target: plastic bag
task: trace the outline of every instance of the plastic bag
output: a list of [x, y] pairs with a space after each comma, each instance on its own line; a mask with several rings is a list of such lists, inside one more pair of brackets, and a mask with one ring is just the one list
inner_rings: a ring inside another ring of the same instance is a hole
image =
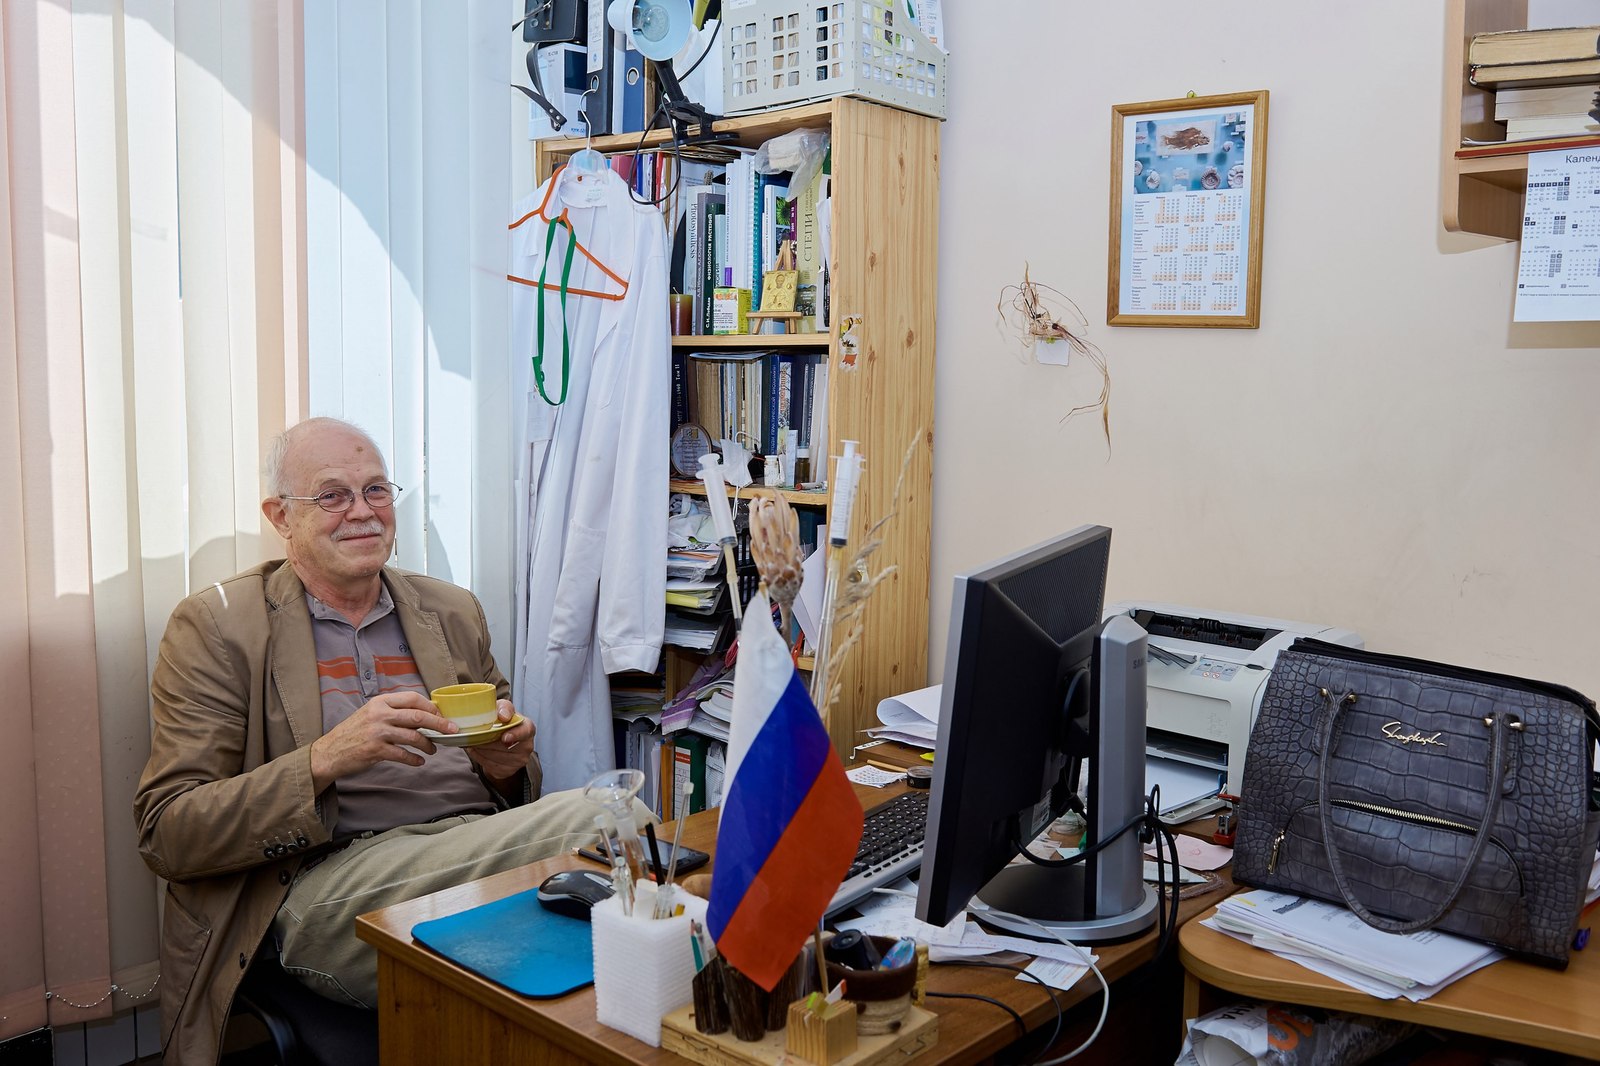
[[1284, 1004], [1238, 1003], [1189, 1022], [1189, 1031], [1175, 1066], [1213, 1066], [1253, 1063], [1257, 1066], [1338, 1066], [1364, 1062], [1405, 1039], [1417, 1030], [1416, 1025], [1373, 1017]]
[[807, 187], [821, 168], [829, 146], [829, 131], [825, 129], [798, 129], [768, 140], [760, 147], [752, 158], [752, 164], [756, 172], [762, 174], [792, 173], [790, 189], [802, 189]]

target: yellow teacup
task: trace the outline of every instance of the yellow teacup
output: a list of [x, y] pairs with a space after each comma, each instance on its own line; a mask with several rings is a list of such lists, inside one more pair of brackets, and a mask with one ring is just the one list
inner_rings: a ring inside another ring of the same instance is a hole
[[488, 683], [466, 683], [442, 687], [433, 691], [430, 696], [442, 716], [456, 723], [460, 731], [465, 732], [484, 728], [494, 724], [497, 719], [497, 699], [495, 686]]

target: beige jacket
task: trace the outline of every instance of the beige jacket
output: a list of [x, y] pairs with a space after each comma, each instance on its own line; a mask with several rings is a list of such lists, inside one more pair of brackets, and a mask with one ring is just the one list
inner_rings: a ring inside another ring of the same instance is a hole
[[[164, 1062], [188, 1064], [217, 1062], [221, 1032], [238, 986], [302, 862], [330, 841], [337, 818], [337, 785], [314, 795], [308, 746], [322, 734], [322, 714], [312, 629], [302, 584], [287, 562], [265, 563], [186, 598], [175, 608], [161, 643], [152, 681], [153, 719], [151, 754], [133, 802], [141, 853], [149, 867], [168, 882], [164, 901], [160, 990]], [[510, 688], [494, 663], [483, 611], [472, 593], [444, 581], [387, 568], [383, 574], [421, 677], [429, 689], [469, 681], [493, 681], [504, 699]], [[538, 796], [540, 774], [537, 759], [529, 765], [529, 795]]]

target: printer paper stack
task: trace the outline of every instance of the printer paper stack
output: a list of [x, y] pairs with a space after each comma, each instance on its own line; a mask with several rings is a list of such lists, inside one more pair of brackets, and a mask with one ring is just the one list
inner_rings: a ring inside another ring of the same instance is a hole
[[1262, 890], [1238, 893], [1219, 904], [1215, 915], [1201, 923], [1379, 998], [1390, 999], [1402, 996], [1414, 1002], [1424, 1000], [1456, 980], [1505, 956], [1491, 946], [1433, 930], [1403, 935], [1388, 933], [1370, 926], [1345, 908], [1291, 894]]

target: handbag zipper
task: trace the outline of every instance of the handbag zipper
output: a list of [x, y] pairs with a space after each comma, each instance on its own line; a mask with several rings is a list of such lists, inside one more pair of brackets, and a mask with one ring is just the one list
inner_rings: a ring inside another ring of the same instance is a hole
[[[1437, 827], [1470, 834], [1476, 832], [1476, 827], [1470, 824], [1434, 816], [1403, 811], [1382, 805], [1350, 800], [1337, 800], [1332, 803], [1333, 807], [1377, 814], [1397, 820]], [[1286, 837], [1289, 826], [1300, 813], [1317, 806], [1317, 802], [1310, 802], [1296, 809], [1275, 835], [1270, 849], [1267, 870], [1268, 874], [1275, 873], [1281, 847]], [[1519, 895], [1522, 894], [1523, 877], [1520, 865], [1507, 848], [1491, 834], [1489, 841], [1503, 852], [1517, 874], [1519, 882]]]
[[1377, 665], [1405, 668], [1471, 682], [1494, 682], [1519, 691], [1550, 696], [1575, 704], [1582, 709], [1592, 729], [1600, 731], [1600, 715], [1593, 700], [1565, 686], [1507, 675], [1459, 667], [1443, 663], [1357, 649], [1305, 637], [1296, 639], [1288, 651], [1300, 650], [1332, 658]]

